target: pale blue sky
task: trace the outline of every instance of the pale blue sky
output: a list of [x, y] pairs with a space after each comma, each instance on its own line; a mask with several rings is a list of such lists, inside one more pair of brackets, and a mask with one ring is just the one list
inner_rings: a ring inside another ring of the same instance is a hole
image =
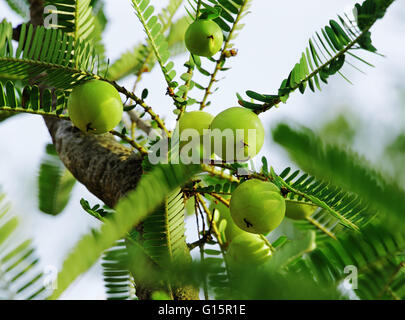
[[[396, 87], [405, 73], [405, 47], [403, 43], [405, 8], [403, 2], [397, 1], [390, 9], [386, 18], [378, 22], [372, 31], [374, 44], [387, 58], [369, 54], [362, 55], [377, 67], [374, 69], [358, 64], [368, 75], [362, 74], [347, 66], [343, 71], [355, 85], [350, 85], [339, 77], [331, 78], [330, 84], [320, 93], [293, 94], [287, 105], [261, 116], [268, 132], [274, 124], [283, 119], [292, 119], [313, 127], [319, 127], [319, 120], [331, 118], [346, 107], [356, 114], [361, 114], [367, 126], [360, 130], [361, 143], [357, 148], [371, 158], [378, 156], [378, 145], [405, 128], [404, 114], [396, 107], [398, 103]], [[220, 84], [221, 88], [212, 99], [212, 106], [207, 110], [215, 114], [237, 104], [235, 92], [243, 93], [249, 89], [265, 93], [276, 93], [281, 82], [298, 61], [310, 36], [339, 14], [351, 8], [358, 1], [344, 0], [295, 0], [275, 1], [255, 0], [251, 9], [252, 13], [245, 19], [246, 26], [237, 40], [238, 56], [230, 61], [231, 70], [226, 73]], [[86, 197], [92, 204], [98, 201], [81, 186], [77, 186], [72, 200], [65, 212], [56, 218], [46, 216], [38, 212], [36, 196], [36, 175], [45, 145], [51, 141], [40, 117], [21, 115], [0, 125], [0, 185], [7, 194], [16, 212], [22, 216], [24, 230], [34, 238], [44, 265], [60, 266], [64, 257], [80, 236], [91, 227], [97, 226], [97, 222], [83, 212], [79, 204], [80, 197]], [[105, 36], [107, 54], [113, 61], [136, 43], [144, 39], [144, 34], [128, 0], [108, 0], [106, 12], [110, 20]], [[138, 90], [149, 88], [148, 102], [173, 126], [174, 118], [170, 99], [165, 95], [166, 87], [159, 69], [155, 68], [151, 74], [146, 74]], [[64, 298], [93, 299], [103, 298], [104, 294], [100, 274], [100, 268], [96, 266], [79, 280], [65, 293]], [[285, 153], [269, 141], [262, 153], [267, 155], [277, 169], [285, 168], [286, 164]], [[6, 17], [16, 25], [21, 21], [9, 11], [4, 1], [0, 0], [0, 19]], [[186, 55], [175, 58], [178, 74], [182, 73]], [[168, 1], [150, 0], [157, 7], [163, 7]], [[128, 88], [132, 88], [133, 78], [121, 82]]]

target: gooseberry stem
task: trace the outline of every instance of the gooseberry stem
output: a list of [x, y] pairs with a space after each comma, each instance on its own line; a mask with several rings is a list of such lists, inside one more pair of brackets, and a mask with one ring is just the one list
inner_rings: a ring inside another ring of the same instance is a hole
[[273, 254], [276, 250], [272, 245], [270, 242], [264, 235], [260, 234], [261, 239], [263, 240], [270, 249]]

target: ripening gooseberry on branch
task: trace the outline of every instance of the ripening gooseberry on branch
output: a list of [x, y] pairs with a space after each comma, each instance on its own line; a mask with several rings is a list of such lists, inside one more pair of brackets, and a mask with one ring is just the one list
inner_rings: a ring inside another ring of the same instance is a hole
[[179, 123], [179, 127], [180, 135], [184, 130], [189, 129], [193, 129], [197, 130], [200, 136], [203, 136], [205, 130], [209, 129], [210, 125], [211, 124], [214, 117], [209, 113], [202, 111], [190, 111], [192, 112], [187, 112], [180, 118]]
[[230, 209], [231, 215], [236, 225], [243, 230], [251, 233], [262, 234], [267, 234], [278, 227], [284, 219], [286, 208], [285, 200], [281, 194], [279, 188], [272, 183], [253, 179], [243, 183], [236, 188], [232, 195], [230, 203]]
[[218, 24], [211, 20], [207, 19], [199, 19], [192, 23], [188, 28], [185, 35], [185, 44], [187, 48], [191, 53], [195, 55], [207, 57], [211, 57], [217, 53], [221, 49], [223, 42], [223, 34], [221, 29]]
[[117, 126], [121, 120], [123, 113], [123, 106], [121, 98], [117, 90], [110, 84], [104, 81], [98, 80], [92, 80], [74, 88], [69, 97], [68, 102], [68, 110], [70, 118], [74, 125], [84, 132], [99, 134], [109, 132]]
[[180, 137], [180, 152], [185, 145], [190, 144], [190, 148], [189, 152], [194, 151], [198, 152], [201, 157], [204, 156], [210, 158], [212, 153], [208, 151], [210, 150], [205, 151], [203, 144], [205, 134], [207, 137], [207, 142], [209, 139], [209, 132], [208, 130], [212, 121], [214, 117], [209, 113], [202, 111], [192, 111], [190, 112], [186, 112], [180, 119], [178, 123], [178, 129]]
[[259, 153], [264, 143], [265, 132], [262, 124], [259, 118], [255, 113], [248, 109], [239, 107], [234, 107], [226, 110], [217, 115], [212, 122], [211, 127], [212, 146], [213, 145], [215, 154], [225, 161], [231, 161], [242, 162], [250, 160]]

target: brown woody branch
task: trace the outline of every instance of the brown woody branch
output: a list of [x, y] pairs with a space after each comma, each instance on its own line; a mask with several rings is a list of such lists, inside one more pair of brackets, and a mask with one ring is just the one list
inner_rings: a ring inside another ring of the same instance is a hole
[[111, 134], [97, 135], [83, 133], [78, 129], [72, 126], [71, 122], [66, 121], [62, 121], [58, 119], [46, 117], [45, 122], [51, 135], [54, 145], [62, 161], [76, 179], [86, 186], [89, 191], [99, 198], [110, 207], [114, 207], [117, 203], [119, 199], [129, 191], [135, 188], [142, 174], [142, 159], [130, 149], [117, 142]]

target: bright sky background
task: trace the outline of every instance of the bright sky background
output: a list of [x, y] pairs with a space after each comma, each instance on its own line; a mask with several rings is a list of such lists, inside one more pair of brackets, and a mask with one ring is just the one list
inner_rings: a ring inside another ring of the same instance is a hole
[[[354, 62], [368, 74], [362, 74], [349, 67], [344, 68], [344, 74], [350, 78], [354, 87], [339, 77], [332, 77], [328, 86], [315, 95], [309, 91], [303, 96], [298, 93], [293, 94], [288, 104], [261, 116], [268, 133], [268, 143], [263, 151], [277, 170], [287, 167], [285, 153], [270, 141], [270, 128], [283, 119], [294, 120], [314, 128], [320, 127], [320, 120], [332, 119], [335, 114], [348, 110], [362, 117], [364, 125], [360, 131], [361, 142], [357, 146], [359, 151], [375, 159], [381, 151], [378, 147], [381, 141], [386, 141], [405, 128], [405, 115], [398, 107], [398, 96], [397, 89], [405, 72], [405, 48], [403, 44], [405, 27], [405, 6], [403, 1], [396, 1], [384, 19], [376, 24], [372, 31], [374, 44], [387, 58], [368, 54], [362, 56], [375, 65], [374, 69]], [[221, 88], [212, 98], [213, 103], [208, 110], [214, 114], [237, 104], [236, 92], [243, 93], [249, 89], [268, 94], [276, 93], [281, 82], [298, 61], [310, 36], [339, 14], [350, 10], [357, 1], [347, 0], [294, 0], [276, 1], [254, 0], [251, 12], [244, 21], [246, 26], [237, 40], [238, 57], [229, 60], [230, 69], [220, 83]], [[60, 267], [64, 257], [80, 236], [99, 223], [81, 209], [79, 201], [84, 196], [92, 204], [98, 203], [97, 199], [88, 193], [83, 186], [76, 186], [73, 197], [67, 209], [58, 217], [48, 217], [37, 210], [36, 178], [40, 162], [46, 144], [51, 140], [42, 119], [36, 116], [20, 115], [0, 125], [0, 185], [13, 205], [14, 211], [22, 216], [22, 225], [25, 233], [33, 237], [43, 264]], [[108, 0], [106, 11], [110, 21], [104, 38], [108, 56], [113, 62], [122, 53], [144, 39], [144, 34], [129, 0]], [[159, 69], [155, 68], [151, 74], [146, 74], [138, 90], [149, 87], [148, 103], [154, 107], [159, 114], [166, 117], [171, 128], [174, 124], [171, 101], [165, 94], [166, 86]], [[104, 299], [104, 290], [101, 279], [101, 268], [96, 265], [92, 270], [78, 280], [64, 295], [64, 299]], [[0, 19], [5, 17], [15, 25], [22, 21], [10, 11], [4, 1], [0, 0]], [[187, 56], [183, 55], [175, 59], [178, 75], [184, 71], [183, 65]], [[155, 7], [162, 8], [168, 1], [151, 0]], [[122, 82], [128, 89], [132, 88], [133, 78]]]

